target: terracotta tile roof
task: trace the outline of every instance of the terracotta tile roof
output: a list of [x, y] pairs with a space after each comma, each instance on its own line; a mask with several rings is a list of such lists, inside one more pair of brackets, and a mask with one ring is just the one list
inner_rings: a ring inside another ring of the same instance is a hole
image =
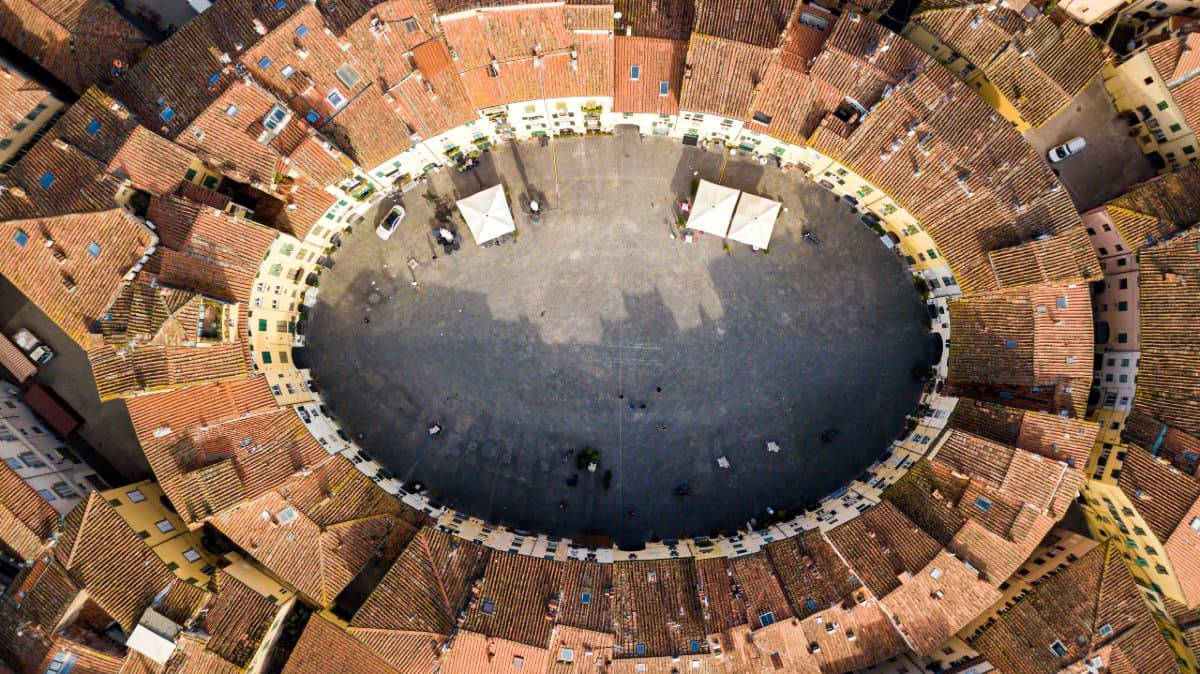
[[411, 541], [355, 615], [352, 621], [353, 627], [415, 631], [448, 634], [455, 626], [459, 612], [466, 607], [473, 583], [483, 574], [491, 554], [490, 549], [464, 541], [430, 528], [424, 528]]
[[[614, 41], [614, 61], [613, 68], [614, 96], [613, 109], [617, 112], [654, 113], [671, 115], [678, 114], [680, 90], [682, 86], [684, 65], [688, 48], [686, 41], [660, 38], [617, 36]], [[630, 68], [634, 65], [640, 66], [640, 75], [637, 81], [629, 79]], [[668, 94], [663, 96], [660, 92], [660, 82], [668, 82]]]
[[431, 138], [441, 133], [477, 118], [461, 78], [446, 46], [442, 40], [431, 40], [413, 49], [412, 56], [416, 68], [413, 76], [405, 78], [386, 93], [384, 99], [393, 105], [405, 123], [424, 138]]
[[[610, 631], [612, 627], [612, 616], [611, 607], [613, 591], [612, 565], [571, 560], [564, 564], [562, 578], [562, 600], [559, 607], [557, 624], [598, 632]], [[588, 595], [586, 605], [583, 601], [584, 592]]]
[[120, 103], [93, 86], [69, 107], [48, 133], [51, 138], [60, 140], [83, 152], [104, 166], [104, 170], [120, 180], [130, 180], [135, 187], [157, 195], [174, 191], [196, 158], [187, 150], [139, 125]]
[[188, 432], [199, 427], [218, 426], [226, 422], [254, 414], [268, 413], [278, 408], [264, 375], [243, 380], [201, 385], [151, 396], [140, 396], [125, 402], [138, 439], [144, 446], [157, 438]]
[[1200, 298], [1194, 290], [1200, 282], [1200, 229], [1192, 229], [1168, 241], [1141, 250], [1139, 273], [1141, 325], [1141, 359], [1132, 414], [1148, 417], [1181, 430], [1195, 437], [1200, 437], [1200, 360]]
[[[1170, 561], [1188, 606], [1200, 607], [1200, 532], [1192, 528], [1191, 523], [1200, 517], [1200, 499], [1198, 499], [1182, 517], [1180, 523], [1166, 540], [1161, 540], [1163, 549]], [[1180, 623], [1182, 627], [1187, 623]]]
[[339, 592], [347, 586], [364, 565], [382, 549], [389, 547], [389, 537], [411, 535], [411, 527], [388, 514], [360, 513], [355, 518], [326, 525], [317, 524], [295, 504], [288, 501], [277, 491], [273, 491], [214, 517], [210, 522], [273, 573], [322, 606], [331, 605]]
[[[1200, 221], [1200, 165], [1189, 165], [1178, 170], [1152, 179], [1129, 188], [1125, 193], [1109, 202], [1110, 206], [1157, 217], [1177, 224], [1182, 227], [1188, 227]], [[1134, 233], [1122, 232], [1131, 247], [1145, 245], [1146, 241], [1136, 241], [1129, 239]]]
[[575, 58], [570, 51], [546, 55], [540, 59], [540, 75], [545, 98], [589, 97], [613, 97], [614, 42], [612, 35], [605, 33], [582, 32], [575, 34]]
[[277, 232], [259, 224], [177, 197], [167, 196], [152, 199], [146, 216], [156, 225], [162, 255], [152, 257], [145, 268], [163, 283], [204, 293], [207, 297], [234, 302], [248, 302], [252, 285], [264, 255], [277, 236]]
[[0, 255], [0, 271], [73, 339], [81, 342], [94, 320], [100, 317], [119, 291], [125, 275], [154, 242], [153, 234], [123, 209], [113, 208], [109, 210], [26, 220], [10, 220], [0, 224], [0, 236], [5, 242]]
[[1048, 16], [1029, 5], [1028, 13], [978, 4], [945, 9], [917, 10], [912, 21], [930, 32], [981, 70], [1031, 125], [1039, 126], [1047, 122], [1090, 84], [1108, 58], [1108, 50], [1088, 29], [1070, 20], [1060, 12]]
[[696, 0], [615, 0], [614, 5], [615, 11], [622, 13], [622, 19], [616, 22], [617, 34], [623, 35], [627, 29], [632, 36], [658, 38], [687, 41], [691, 35], [694, 25]]
[[767, 48], [777, 48], [797, 10], [798, 0], [696, 0], [694, 33], [721, 38]]
[[[404, 61], [404, 55], [426, 41], [437, 37], [438, 33], [434, 20], [435, 7], [431, 0], [387, 0], [378, 3], [373, 0], [347, 0], [320, 6], [326, 23], [335, 33], [347, 36], [356, 48], [359, 56], [366, 59], [385, 78], [387, 84], [393, 83], [406, 72], [401, 65], [399, 72], [392, 69]], [[408, 22], [409, 18], [415, 21], [415, 26]]]
[[160, 593], [164, 593], [156, 610], [177, 623], [182, 623], [194, 615], [209, 596], [204, 590], [180, 581], [155, 552], [145, 545], [139, 536], [98, 492], [92, 492], [86, 501], [78, 505], [68, 518], [68, 524], [57, 550], [60, 561], [70, 573], [87, 591], [90, 597], [128, 633], [141, 617], [142, 613]]
[[1125, 241], [1130, 252], [1136, 251], [1153, 242], [1164, 239], [1178, 232], [1180, 228], [1175, 222], [1154, 215], [1137, 212], [1111, 204], [1102, 208], [1112, 221], [1113, 225]]
[[484, 674], [518, 672], [522, 674], [546, 674], [550, 659], [549, 652], [545, 647], [539, 648], [469, 631], [461, 631], [453, 638], [451, 650], [441, 657], [440, 674]]
[[252, 659], [280, 608], [277, 602], [266, 597], [224, 572], [219, 570], [214, 578], [217, 593], [203, 619], [203, 630], [211, 636], [206, 647], [215, 654], [232, 664], [241, 667], [247, 666]]
[[[155, 396], [156, 401], [144, 402], [145, 395], [130, 401], [131, 417], [139, 436], [150, 435], [142, 441], [143, 449], [164, 491], [177, 507], [183, 520], [194, 523], [260, 496], [280, 486], [296, 473], [324, 462], [328, 456], [323, 447], [313, 439], [298, 416], [289, 408], [261, 408], [242, 417], [226, 407], [229, 393], [240, 388], [263, 386], [261, 380], [245, 380], [219, 384], [201, 385]], [[206, 394], [214, 396], [196, 412], [210, 414], [194, 424], [168, 425], [186, 419], [186, 412], [179, 410], [178, 418], [172, 420], [170, 406], [185, 398]], [[155, 402], [164, 407], [166, 413], [148, 421], [141, 420], [146, 408]]]
[[825, 116], [838, 107], [845, 95], [822, 80], [806, 75], [802, 70], [785, 65], [786, 61], [780, 58], [769, 65], [762, 83], [753, 99], [747, 128], [798, 145], [804, 145]]
[[789, 598], [785, 592], [780, 575], [770, 556], [761, 552], [756, 554], [733, 558], [730, 563], [737, 584], [736, 593], [743, 596], [745, 605], [742, 622], [748, 619], [752, 627], [763, 626], [761, 616], [770, 613], [774, 620], [784, 620], [793, 617]]
[[1122, 431], [1122, 439], [1142, 446], [1155, 448], [1155, 456], [1165, 459], [1178, 469], [1190, 475], [1200, 477], [1200, 439], [1177, 428], [1166, 425], [1141, 413], [1129, 415]]
[[320, 614], [313, 614], [283, 668], [283, 674], [359, 674], [366, 672], [385, 674], [399, 674], [400, 670], [394, 668], [359, 641]]
[[[247, 377], [251, 371], [250, 357], [245, 344], [237, 342], [200, 347], [147, 345], [135, 348], [104, 343], [90, 345], [87, 353], [99, 394], [102, 400], [199, 383], [221, 381]], [[164, 327], [164, 332], [181, 325], [173, 316], [172, 324]]]
[[[746, 653], [750, 671], [781, 671], [811, 674], [854, 671], [879, 662], [904, 649], [906, 645], [877, 600], [865, 597], [863, 603], [852, 601], [826, 608], [802, 621], [781, 621], [753, 633], [750, 648], [757, 652]], [[729, 658], [731, 654], [727, 652], [724, 657]]]
[[444, 635], [425, 632], [411, 632], [407, 631], [348, 627], [347, 631], [385, 661], [401, 672], [436, 672], [436, 661], [446, 639]]
[[525, 555], [492, 555], [485, 570], [484, 578], [472, 588], [473, 597], [462, 625], [464, 629], [515, 642], [544, 648], [548, 644], [553, 620], [557, 613], [560, 600], [563, 563]]
[[32, 621], [50, 631], [55, 631], [65, 619], [73, 617], [71, 611], [82, 590], [52, 555], [48, 554], [39, 558], [30, 566], [22, 568], [6, 593], [9, 600]]
[[395, 112], [387, 103], [376, 86], [368, 86], [353, 101], [320, 127], [321, 131], [329, 137], [353, 160], [363, 167], [375, 167], [392, 158], [412, 146], [408, 136]]
[[1080, 480], [1079, 469], [1072, 470], [1064, 463], [1021, 449], [1014, 449], [957, 431], [951, 431], [935, 456], [934, 461], [979, 482], [1014, 502], [1032, 505], [1038, 509], [1061, 517], [1075, 495]]
[[988, 258], [998, 286], [1006, 290], [1065, 281], [1098, 281], [1102, 276], [1097, 253], [1083, 227], [1075, 227], [1056, 237], [1030, 241], [1019, 245], [990, 252]]
[[815, 530], [809, 530], [795, 536], [769, 544], [765, 551], [772, 562], [791, 605], [792, 613], [798, 617], [804, 618], [836, 604], [852, 593], [859, 586], [851, 580], [852, 572], [827, 540]]
[[696, 33], [689, 42], [680, 106], [682, 110], [722, 116], [740, 120], [748, 117], [755, 91], [765, 76], [773, 55], [772, 49]]
[[1200, 497], [1200, 484], [1192, 477], [1179, 472], [1164, 461], [1157, 460], [1141, 447], [1127, 445], [1125, 462], [1123, 463], [1118, 483], [1153, 533], [1162, 541], [1167, 541]]
[[600, 31], [611, 35], [614, 31], [615, 20], [614, 15], [615, 9], [612, 1], [602, 0], [588, 0], [588, 2], [568, 3], [564, 9], [564, 24], [573, 31]]
[[110, 5], [82, 0], [6, 0], [4, 11], [0, 13], [0, 38], [28, 56], [76, 92], [82, 92], [91, 85], [110, 81], [114, 60], [130, 63], [137, 54], [149, 45], [149, 40]]
[[0, 469], [0, 542], [17, 554], [22, 559], [27, 561], [33, 559], [49, 544], [51, 536], [57, 528], [60, 518], [56, 510], [6, 463]]
[[[114, 652], [110, 652], [89, 646], [59, 634], [54, 640], [43, 661], [35, 671], [44, 672], [57, 671], [50, 668], [55, 661], [62, 662], [69, 655], [74, 657], [68, 671], [80, 674], [120, 674], [126, 658]], [[106, 644], [110, 650], [117, 650], [110, 644]], [[93, 641], [100, 642], [99, 638]]]
[[695, 591], [697, 579], [694, 561], [689, 559], [622, 562], [614, 563], [613, 576], [615, 594], [613, 607], [616, 643], [620, 657], [680, 655], [696, 651], [693, 646], [704, 643], [704, 625], [701, 606]]
[[178, 142], [191, 150], [208, 166], [233, 179], [245, 182], [264, 190], [269, 190], [277, 173], [282, 170], [282, 160], [278, 152], [256, 141], [262, 131], [261, 120], [276, 103], [265, 91], [236, 82], [208, 108], [198, 115], [187, 131], [178, 137]]
[[28, 618], [7, 602], [0, 603], [0, 663], [10, 663], [18, 673], [44, 671], [36, 669], [43, 660], [50, 647], [53, 637], [45, 630], [37, 625], [31, 625]]
[[1075, 419], [1068, 419], [1058, 415], [1029, 412], [1024, 415], [1017, 440], [1016, 446], [1052, 459], [1064, 461], [1076, 469], [1082, 469], [1086, 464], [1100, 428], [1094, 423]]
[[745, 598], [740, 591], [739, 581], [735, 579], [730, 559], [723, 557], [698, 559], [695, 563], [697, 582], [697, 594], [703, 611], [704, 633], [709, 634], [722, 632], [740, 625], [748, 624], [748, 614]]
[[131, 108], [144, 124], [170, 138], [184, 137], [184, 131], [238, 79], [232, 62], [240, 53], [260, 40], [262, 35], [284, 22], [297, 10], [310, 6], [298, 0], [290, 0], [278, 11], [275, 0], [247, 0], [242, 2], [217, 3], [193, 19], [152, 50], [113, 84], [112, 93]]
[[[1160, 634], [1122, 558], [1117, 544], [1111, 541], [1090, 551], [1064, 570], [1045, 579], [969, 643], [999, 669], [1008, 672], [1052, 673], [1101, 654], [1107, 664], [1116, 661], [1124, 664], [1126, 668], [1111, 667], [1113, 671], [1148, 672], [1175, 669], [1173, 652]], [[1057, 641], [1065, 655], [1059, 656], [1050, 648]], [[1109, 636], [1100, 636], [1100, 630], [1106, 624], [1112, 631]]]
[[882, 606], [892, 616], [905, 639], [918, 654], [930, 654], [980, 613], [1002, 598], [1002, 594], [955, 556], [942, 549], [923, 567], [900, 577], [900, 586], [879, 600]]
[[7, 135], [13, 126], [21, 122], [27, 114], [31, 113], [39, 103], [49, 95], [48, 91], [35, 81], [27, 78], [19, 72], [4, 66], [0, 66], [0, 129]]
[[[560, 625], [555, 628], [549, 650], [551, 662], [548, 668], [549, 674], [607, 674], [602, 663], [612, 662], [612, 652], [614, 644], [614, 636], [608, 631], [595, 631]], [[563, 649], [571, 649], [573, 659], [567, 662], [562, 659]]]
[[[954, 347], [950, 355], [948, 381], [953, 389], [967, 395], [1006, 399], [1007, 404], [1025, 406], [1018, 397], [1027, 396], [1039, 410], [1058, 411], [1065, 409], [1082, 418], [1091, 377], [1092, 320], [1088, 286], [1080, 284], [1072, 286], [1044, 286], [1029, 290], [986, 294], [950, 303], [950, 317], [955, 326]], [[1065, 395], [1069, 404], [1063, 407], [1051, 407], [1059, 393]], [[989, 391], [988, 385], [1002, 391]]]
[[937, 541], [921, 530], [898, 509], [887, 501], [865, 511], [858, 517], [828, 532], [828, 540], [850, 567], [858, 581], [877, 596], [883, 596], [901, 586], [898, 576], [917, 572], [936, 557], [941, 547]]
[[1172, 98], [1189, 125], [1200, 124], [1200, 81], [1193, 76], [1200, 64], [1200, 40], [1189, 34], [1151, 44], [1146, 48], [1145, 53], [1170, 91]]
[[[999, 287], [987, 254], [1045, 236], [1051, 237], [1051, 245], [1073, 245], [1070, 240], [1060, 241], [1058, 236], [1081, 225], [1073, 204], [1040, 157], [1011, 126], [982, 99], [933, 61], [914, 52], [915, 48], [872, 22], [839, 21], [810, 72], [873, 111], [866, 120], [850, 124], [828, 116], [809, 141], [815, 149], [845, 164], [913, 213], [937, 243], [939, 251], [951, 263], [957, 283], [969, 294]], [[1042, 246], [1037, 250], [1042, 259], [1059, 258]], [[875, 105], [889, 85], [891, 94], [884, 104]], [[857, 68], [846, 67], [849, 58], [860, 64]], [[850, 106], [845, 111], [847, 120], [855, 117]], [[881, 53], [885, 40], [891, 48]]]

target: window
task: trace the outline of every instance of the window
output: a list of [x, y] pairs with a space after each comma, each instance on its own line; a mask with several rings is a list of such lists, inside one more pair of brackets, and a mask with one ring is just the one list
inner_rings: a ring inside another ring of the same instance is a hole
[[61, 481], [53, 484], [51, 488], [60, 498], [74, 498], [79, 495], [66, 483]]
[[1181, 129], [1181, 125], [1177, 123], [1174, 123], [1169, 126], [1170, 131], [1173, 132], [1179, 132]]
[[644, 643], [638, 642], [635, 646], [635, 651], [636, 655], [640, 656], [644, 656], [646, 652], [646, 647]]
[[284, 79], [290, 78], [295, 72], [295, 68], [289, 64], [284, 66], [281, 70], [281, 74]]
[[87, 133], [92, 136], [96, 136], [100, 131], [102, 126], [100, 121], [97, 119], [92, 119], [89, 123], [86, 128]]
[[273, 61], [267, 56], [263, 56], [258, 62], [258, 67], [264, 70], [268, 68], [272, 65]]
[[276, 332], [288, 332], [288, 321], [284, 320], [276, 320]]
[[1121, 278], [1123, 279], [1119, 279], [1118, 286], [1119, 289], [1128, 289], [1128, 279]]
[[269, 274], [276, 277], [281, 276], [282, 272], [282, 265], [277, 263], [272, 265], [269, 269]]
[[[583, 592], [581, 595], [581, 604], [587, 605], [591, 603], [591, 594], [588, 592]], [[1199, 518], [1196, 522], [1200, 522]]]
[[56, 500], [54, 493], [47, 489], [39, 489], [38, 492], [41, 497], [48, 502], [51, 502]]
[[1168, 102], [1166, 101], [1161, 101], [1156, 104], [1157, 109], [1160, 110], [1166, 110], [1169, 106]]
[[193, 548], [187, 548], [183, 553], [183, 557], [189, 562], [193, 563], [198, 561], [201, 559], [201, 555]]
[[94, 242], [90, 242], [86, 249], [88, 254], [93, 258], [98, 258], [101, 252], [101, 248], [98, 243]]
[[975, 501], [975, 505], [980, 511], [985, 512], [989, 511], [992, 504], [988, 498], [979, 495]]
[[7, 465], [11, 468], [15, 470], [19, 470], [25, 467], [19, 458], [13, 457], [6, 457], [4, 460]]
[[1195, 148], [1191, 145], [1187, 145], [1182, 148], [1184, 153], [1188, 155], [1195, 153]]
[[274, 9], [277, 11], [283, 10], [286, 6], [288, 0], [277, 0], [274, 5]]
[[333, 88], [328, 93], [326, 97], [327, 102], [335, 109], [339, 109], [345, 105], [346, 101], [339, 89]]
[[284, 364], [288, 364], [288, 351], [279, 351], [278, 354], [280, 363]]
[[174, 526], [168, 519], [164, 519], [155, 523], [155, 527], [162, 533], [168, 533], [174, 530]]
[[1128, 301], [1122, 301], [1117, 303], [1117, 310], [1123, 312], [1128, 310]]
[[775, 618], [772, 612], [767, 612], [759, 615], [760, 626], [765, 627], [775, 623]]
[[138, 503], [144, 501], [145, 497], [140, 490], [135, 489], [130, 491], [126, 492], [126, 497], [133, 503]]
[[630, 69], [630, 80], [634, 81], [638, 81], [640, 78], [640, 65], [632, 65]]
[[29, 239], [29, 235], [21, 229], [17, 229], [14, 235], [14, 241], [18, 247], [24, 247], [28, 243]]
[[1148, 85], [1153, 84], [1154, 80], [1152, 76], [1144, 78], [1144, 83]]
[[1009, 349], [1014, 349], [1018, 348], [1018, 342], [1014, 340], [1007, 340], [1005, 343], [1005, 347]]
[[768, 125], [772, 122], [772, 117], [764, 113], [760, 112], [754, 112], [752, 119], [756, 122], [764, 125]]
[[39, 178], [38, 182], [40, 186], [48, 190], [55, 181], [55, 177], [52, 172], [47, 171]]
[[1056, 639], [1049, 646], [1050, 650], [1058, 657], [1065, 657], [1068, 651], [1064, 645], [1061, 641]]
[[347, 63], [337, 67], [336, 74], [339, 80], [346, 86], [351, 89], [361, 80], [361, 76], [354, 67]]
[[304, 37], [310, 32], [308, 27], [304, 24], [300, 24], [295, 30], [296, 37]]
[[1117, 342], [1122, 344], [1128, 342], [1128, 337], [1127, 333], [1118, 333], [1117, 338]]
[[660, 81], [659, 86], [659, 96], [665, 96], [669, 95], [670, 86], [668, 81]]
[[404, 19], [402, 23], [404, 28], [407, 33], [411, 33], [415, 32], [419, 29], [419, 25], [417, 21], [413, 16], [408, 18]]
[[169, 123], [174, 117], [176, 113], [172, 108], [168, 106], [160, 112], [160, 118], [165, 122]]
[[1192, 519], [1189, 524], [1190, 528], [1196, 533], [1200, 533], [1200, 517]]
[[27, 466], [36, 468], [45, 467], [45, 464], [38, 455], [31, 451], [20, 452], [20, 458]]
[[263, 351], [261, 354], [261, 359], [264, 364], [270, 364], [273, 362], [271, 353], [267, 351]]

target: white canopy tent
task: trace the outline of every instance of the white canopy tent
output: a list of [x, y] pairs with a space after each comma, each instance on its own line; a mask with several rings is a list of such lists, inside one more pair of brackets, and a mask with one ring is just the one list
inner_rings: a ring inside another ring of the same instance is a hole
[[730, 222], [736, 208], [740, 192], [735, 189], [716, 184], [705, 180], [700, 180], [697, 192], [692, 202], [687, 223], [687, 228], [713, 234], [724, 238], [727, 234]]
[[497, 185], [486, 189], [464, 199], [457, 201], [457, 205], [467, 224], [477, 245], [515, 231], [515, 227], [512, 214], [505, 196], [503, 185]]
[[749, 194], [743, 193], [733, 216], [728, 238], [762, 249], [768, 248], [775, 223], [781, 208], [780, 202]]

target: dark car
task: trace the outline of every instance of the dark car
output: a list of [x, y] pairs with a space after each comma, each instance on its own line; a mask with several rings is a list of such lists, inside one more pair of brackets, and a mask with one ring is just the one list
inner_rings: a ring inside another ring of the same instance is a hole
[[686, 483], [681, 483], [676, 490], [676, 495], [683, 496], [687, 496], [690, 492], [690, 486]]
[[837, 428], [830, 428], [832, 429], [827, 429], [821, 433], [821, 440], [824, 442], [829, 442], [838, 436], [839, 432]]

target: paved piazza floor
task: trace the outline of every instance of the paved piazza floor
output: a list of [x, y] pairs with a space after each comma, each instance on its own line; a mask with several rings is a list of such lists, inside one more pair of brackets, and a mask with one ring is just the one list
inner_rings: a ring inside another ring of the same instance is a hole
[[[672, 142], [619, 132], [615, 137], [563, 140], [547, 148], [530, 143], [498, 149], [472, 174], [443, 173], [402, 197], [409, 216], [390, 241], [380, 241], [363, 222], [336, 255], [336, 267], [324, 275], [301, 359], [311, 366], [332, 412], [365, 449], [400, 478], [422, 482], [434, 498], [489, 520], [553, 534], [598, 533], [631, 545], [656, 534], [664, 538], [737, 528], [769, 507], [799, 507], [843, 485], [881, 454], [915, 407], [921, 389], [911, 370], [933, 357], [921, 302], [899, 260], [832, 195], [792, 174], [744, 161]], [[672, 239], [672, 201], [687, 194], [694, 174], [782, 200], [785, 205], [767, 255], [706, 235], [692, 246]], [[552, 208], [537, 224], [518, 212], [519, 241], [479, 248], [461, 223], [462, 251], [434, 260], [430, 228], [439, 206], [503, 179], [516, 203], [536, 193]], [[597, 473], [578, 472], [570, 454], [589, 446], [602, 452]], [[431, 438], [425, 429], [436, 420], [447, 430]], [[813, 231], [824, 244], [806, 244], [801, 231]], [[820, 441], [825, 428], [841, 430], [833, 442]], [[690, 484], [690, 496], [674, 495], [678, 484]], [[602, 485], [606, 469], [613, 473], [610, 489]], [[722, 455], [732, 467], [717, 467]]]

